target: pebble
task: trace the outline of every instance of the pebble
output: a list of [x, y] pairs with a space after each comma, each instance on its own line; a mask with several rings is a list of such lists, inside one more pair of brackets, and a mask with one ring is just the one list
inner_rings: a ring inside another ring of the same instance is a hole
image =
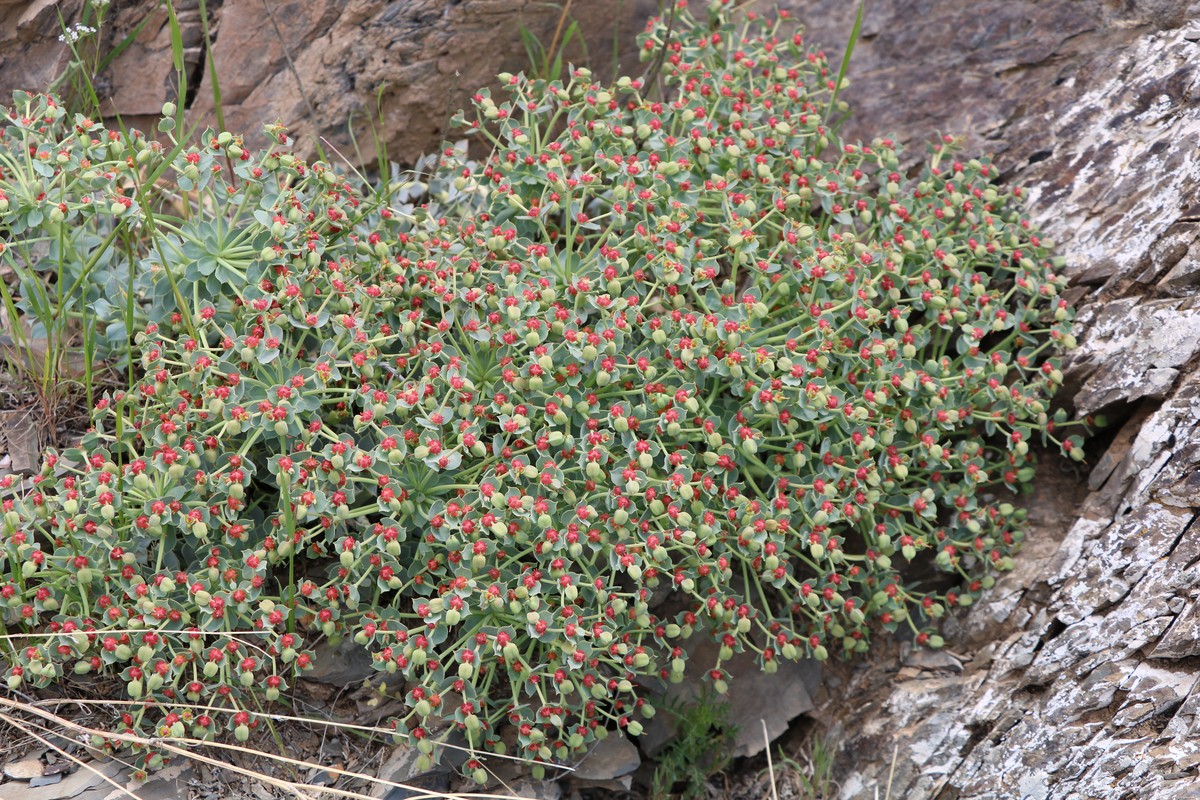
[[44, 764], [40, 757], [36, 756], [5, 764], [3, 768], [4, 775], [13, 780], [26, 781], [43, 776]]

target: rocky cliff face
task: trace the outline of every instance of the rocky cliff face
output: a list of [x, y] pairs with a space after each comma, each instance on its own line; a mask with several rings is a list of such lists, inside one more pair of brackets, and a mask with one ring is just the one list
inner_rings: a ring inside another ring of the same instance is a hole
[[[436, 149], [446, 134], [449, 120], [477, 88], [493, 83], [497, 71], [521, 69], [528, 63], [519, 32], [523, 25], [546, 47], [556, 40], [563, 4], [584, 35], [566, 48], [567, 61], [612, 65], [615, 51], [625, 69], [636, 69], [635, 37], [647, 17], [658, 9], [657, 0], [581, 0], [569, 3], [508, 0], [207, 0], [212, 47], [227, 129], [255, 135], [264, 122], [283, 121], [310, 151], [321, 137], [351, 160], [372, 163], [376, 146], [369, 127], [372, 120], [391, 159], [412, 164], [418, 156]], [[97, 88], [107, 114], [151, 131], [164, 101], [177, 99], [167, 12], [161, 0], [122, 0], [111, 4], [97, 40], [102, 52], [109, 52], [133, 32], [134, 40], [100, 77]], [[78, 19], [85, 0], [0, 0], [0, 98], [7, 98], [13, 89], [42, 89], [65, 68], [70, 53], [58, 41], [60, 12], [67, 21]], [[173, 0], [183, 33], [190, 90], [186, 99], [198, 119], [213, 118], [213, 90], [198, 0]]]
[[[814, 714], [832, 725], [845, 799], [883, 795], [891, 774], [890, 797], [984, 800], [988, 798], [1179, 798], [1200, 796], [1200, 477], [1200, 2], [1180, 0], [875, 0], [870, 8], [846, 97], [857, 111], [846, 130], [869, 138], [888, 131], [917, 148], [936, 131], [967, 134], [967, 149], [995, 153], [1008, 181], [1027, 186], [1033, 215], [1070, 263], [1081, 345], [1067, 370], [1075, 407], [1085, 413], [1105, 412], [1121, 424], [1093, 448], [1090, 476], [1049, 463], [1032, 506], [1038, 529], [1016, 571], [999, 584], [989, 599], [949, 624], [949, 654], [912, 653], [900, 648], [834, 674]], [[407, 160], [438, 145], [449, 113], [497, 70], [520, 67], [519, 23], [549, 42], [559, 13], [545, 4], [515, 0], [319, 0], [310, 3], [209, 0], [216, 37], [214, 51], [230, 129], [248, 129], [277, 117], [350, 153], [346, 120], [380, 108], [392, 157]], [[147, 13], [157, 13], [100, 86], [115, 111], [134, 121], [150, 119], [172, 92], [165, 17], [152, 0], [114, 3], [110, 42], [117, 41]], [[0, 3], [0, 89], [43, 85], [62, 67], [55, 2]], [[576, 3], [595, 63], [610, 63], [615, 25], [626, 53], [653, 0]], [[815, 41], [844, 43], [853, 15], [852, 3], [790, 0]], [[198, 112], [211, 107], [195, 0], [179, 0], [191, 72], [202, 82], [192, 102]], [[66, 16], [80, 4], [60, 3]]]
[[[1104, 2], [1097, 0], [984, 3], [874, 2], [851, 73], [858, 78], [846, 95], [855, 109], [854, 131], [894, 130], [904, 141], [919, 142], [933, 131], [968, 132], [968, 149], [995, 152], [1008, 181], [1027, 186], [1033, 216], [1067, 258], [1078, 306], [1080, 347], [1067, 370], [1076, 409], [1124, 420], [1106, 448], [1096, 449], [1082, 499], [1071, 495], [1076, 480], [1046, 463], [1042, 487], [1032, 500], [1037, 533], [1015, 572], [999, 584], [989, 600], [955, 621], [948, 643], [963, 659], [884, 659], [850, 672], [814, 714], [836, 721], [833, 738], [842, 743], [843, 798], [869, 797], [887, 784], [895, 754], [891, 796], [945, 800], [997, 798], [1188, 798], [1200, 795], [1200, 616], [1197, 611], [1200, 577], [1200, 309], [1200, 5], [1183, 2]], [[801, 10], [815, 39], [840, 42], [851, 13], [832, 3], [811, 3]]]

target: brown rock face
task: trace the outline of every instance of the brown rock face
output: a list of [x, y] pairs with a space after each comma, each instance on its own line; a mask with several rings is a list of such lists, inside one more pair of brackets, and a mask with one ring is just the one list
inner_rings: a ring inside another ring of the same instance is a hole
[[[371, 164], [377, 154], [370, 119], [392, 159], [408, 163], [437, 148], [447, 132], [449, 119], [479, 87], [494, 84], [497, 72], [528, 67], [520, 34], [522, 25], [547, 47], [554, 41], [564, 5], [584, 36], [566, 47], [566, 60], [582, 65], [586, 58], [599, 74], [614, 67], [614, 41], [618, 44], [616, 62], [628, 71], [638, 68], [634, 38], [648, 16], [657, 11], [657, 0], [584, 0], [556, 3], [512, 0], [206, 0], [210, 31], [226, 129], [255, 135], [264, 123], [282, 121], [311, 150], [321, 136], [351, 160]], [[106, 114], [149, 131], [165, 101], [177, 99], [167, 16], [160, 0], [113, 1], [98, 38], [100, 53], [111, 51], [149, 17], [132, 42], [100, 76], [97, 86]], [[24, 2], [0, 1], [0, 99], [17, 89], [43, 90], [65, 67], [70, 55], [59, 41], [58, 9], [69, 22], [80, 18], [82, 0]], [[214, 98], [198, 0], [174, 0], [183, 33], [191, 120], [215, 125]], [[97, 42], [85, 40], [89, 54]]]
[[[1051, 462], [1031, 503], [1037, 530], [1016, 570], [947, 630], [948, 648], [963, 657], [935, 658], [900, 650], [845, 670], [840, 681], [814, 698], [840, 754], [841, 797], [970, 798], [1089, 798], [1150, 800], [1200, 797], [1200, 614], [1200, 479], [1200, 243], [1200, 4], [1192, 0], [876, 0], [871, 3], [845, 95], [856, 113], [845, 125], [850, 137], [893, 134], [917, 149], [937, 132], [965, 134], [968, 151], [996, 153], [1008, 180], [1026, 186], [1033, 215], [1067, 260], [1078, 306], [1080, 349], [1067, 368], [1074, 406], [1127, 421], [1088, 457], [1097, 466], [1089, 482]], [[519, 24], [550, 42], [559, 11], [544, 3], [516, 0], [208, 0], [228, 129], [249, 131], [278, 117], [303, 137], [321, 135], [354, 159], [345, 123], [382, 109], [384, 139], [393, 158], [409, 162], [441, 141], [449, 114], [498, 71], [523, 67]], [[0, 0], [0, 90], [44, 86], [65, 65], [54, 2]], [[173, 91], [166, 17], [159, 12], [104, 76], [99, 88], [114, 112], [143, 127]], [[632, 35], [657, 5], [653, 0], [578, 0], [571, 10], [585, 31], [593, 67], [610, 67], [614, 27], [619, 26], [623, 69], [633, 72]], [[809, 38], [839, 48], [850, 30], [855, 4], [837, 0], [792, 0], [787, 3], [809, 26]], [[196, 0], [177, 0], [198, 113], [212, 108]], [[114, 2], [105, 44], [119, 42], [157, 2]], [[68, 20], [79, 12], [80, 0], [57, 3]], [[361, 157], [373, 158], [373, 144], [360, 136]]]

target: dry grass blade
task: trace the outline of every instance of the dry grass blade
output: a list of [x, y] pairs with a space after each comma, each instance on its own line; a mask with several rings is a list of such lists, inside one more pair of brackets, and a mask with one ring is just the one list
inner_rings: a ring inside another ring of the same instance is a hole
[[885, 800], [890, 800], [898, 754], [899, 746], [898, 741], [894, 747], [888, 779], [888, 784], [886, 789]]
[[370, 185], [370, 183], [357, 167], [334, 145], [325, 137], [319, 137], [321, 142], [336, 154], [364, 185]]
[[[566, 0], [559, 17], [551, 42], [550, 46], [546, 52], [549, 55], [555, 53], [558, 47], [567, 18], [568, 19], [570, 10], [573, 0]], [[557, 79], [558, 75], [556, 73], [553, 78]]]
[[763, 733], [767, 759], [768, 770], [770, 781], [772, 800], [778, 800], [778, 792], [775, 779], [773, 761], [771, 751], [771, 742], [765, 720], [760, 719]]
[[288, 69], [296, 84], [299, 93], [308, 111], [310, 122], [315, 125], [319, 118], [312, 102], [305, 90], [303, 81], [288, 48], [287, 41], [275, 18], [268, 0], [262, 0], [263, 8], [277, 37], [286, 61]]
[[[240, 637], [246, 640], [239, 643], [248, 649], [259, 653], [264, 657], [269, 657], [269, 650], [253, 641], [262, 637], [258, 631], [223, 631], [210, 633], [218, 634], [223, 638], [237, 639]], [[65, 635], [61, 633], [35, 632], [0, 635], [0, 642], [19, 641], [33, 639], [52, 639]], [[124, 629], [115, 628], [102, 630], [103, 635], [126, 635], [131, 634], [140, 635], [146, 632], [145, 629]], [[3, 416], [4, 412], [0, 412], [0, 434], [3, 434]], [[112, 701], [104, 701], [110, 705]]]
[[[248, 712], [253, 717], [281, 722], [292, 722], [334, 728], [362, 733], [376, 734], [388, 737], [403, 736], [393, 729], [383, 727], [341, 722], [334, 720], [303, 716], [257, 712]], [[52, 703], [56, 706], [65, 704], [102, 707], [123, 706], [145, 707], [145, 702], [138, 700], [118, 700], [114, 699], [94, 700], [79, 698], [57, 698], [52, 701], [34, 701], [26, 704], [30, 707], [42, 708], [46, 705]], [[235, 714], [240, 709], [208, 705], [186, 704], [173, 704], [180, 706], [185, 706], [197, 712]], [[527, 758], [505, 754], [488, 753], [488, 759], [502, 759], [528, 764], [536, 763]], [[443, 741], [436, 746], [467, 753], [474, 753], [473, 749]], [[558, 770], [562, 772], [574, 772], [576, 768], [563, 765], [542, 763], [541, 766]]]
[[[336, 776], [356, 779], [392, 788], [398, 788], [414, 792], [408, 800], [511, 800], [511, 796], [482, 793], [444, 793], [335, 767], [318, 765], [285, 756], [222, 742], [183, 738], [167, 740], [124, 733], [112, 733], [82, 725], [54, 714], [33, 703], [23, 703], [0, 697], [0, 707], [32, 714], [78, 734], [95, 735], [119, 742], [154, 748], [185, 758], [242, 775], [291, 792], [302, 798], [312, 798], [304, 791], [309, 788], [306, 784], [274, 777], [199, 753], [194, 748], [211, 747], [226, 751], [265, 758], [295, 767], [318, 767]], [[325, 786], [320, 789], [321, 793], [360, 800], [374, 800], [369, 796], [349, 790]], [[14, 727], [27, 733], [26, 728], [19, 723]], [[7, 714], [2, 719], [12, 724]]]
[[[334, 144], [324, 137], [319, 137], [321, 143], [330, 149], [355, 175], [365, 185], [370, 185], [366, 178], [362, 173]], [[410, 215], [388, 204], [386, 207], [388, 211], [398, 217], [412, 219]]]

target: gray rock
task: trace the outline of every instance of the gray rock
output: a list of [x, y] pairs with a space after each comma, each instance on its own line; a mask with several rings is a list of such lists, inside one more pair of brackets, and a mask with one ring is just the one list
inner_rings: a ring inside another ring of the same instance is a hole
[[1130, 419], [1122, 426], [1108, 447], [1092, 468], [1088, 478], [1087, 488], [1094, 492], [1100, 490], [1111, 478], [1113, 483], [1106, 493], [1115, 499], [1119, 497], [1124, 483], [1128, 481], [1131, 464], [1131, 452], [1143, 422], [1151, 415], [1152, 409], [1143, 406], [1136, 410]]
[[[609, 796], [626, 797], [632, 786], [632, 775], [627, 775], [619, 778], [604, 780], [576, 780], [572, 782], [572, 788], [578, 790], [586, 789], [591, 793], [600, 793], [600, 796]], [[574, 795], [580, 796], [577, 790]]]
[[1194, 671], [1160, 669], [1142, 662], [1122, 684], [1120, 688], [1128, 693], [1128, 698], [1113, 719], [1113, 725], [1125, 727], [1133, 726], [1151, 717], [1174, 709], [1188, 696], [1200, 676]]
[[414, 777], [405, 782], [407, 786], [390, 787], [383, 796], [384, 800], [414, 800], [428, 798], [432, 792], [439, 796], [450, 791], [451, 777], [449, 772], [439, 771], [431, 771]]
[[422, 790], [448, 791], [450, 787], [450, 777], [454, 769], [444, 762], [431, 769], [420, 770], [417, 763], [421, 755], [416, 747], [402, 744], [394, 747], [387, 759], [376, 774], [381, 780], [406, 786], [394, 786], [378, 783], [373, 786], [370, 796], [387, 800], [402, 800], [420, 795]]
[[[820, 685], [822, 673], [820, 662], [809, 660], [798, 662], [780, 661], [776, 674], [765, 674], [759, 667], [751, 653], [737, 653], [722, 666], [730, 675], [728, 693], [725, 697], [713, 696], [709, 701], [728, 705], [728, 721], [739, 729], [732, 744], [734, 757], [755, 755], [765, 749], [762, 723], [766, 723], [769, 739], [773, 740], [784, 732], [793, 719], [813, 709], [812, 695]], [[652, 757], [662, 750], [674, 735], [674, 721], [670, 713], [660, 713], [646, 723], [638, 744]], [[686, 680], [680, 683], [668, 685], [659, 707], [684, 706], [699, 701], [706, 684], [699, 680]], [[686, 643], [689, 665], [716, 663], [719, 647], [712, 639], [695, 636]]]
[[612, 733], [604, 739], [594, 743], [575, 765], [571, 777], [577, 781], [607, 781], [631, 774], [640, 766], [641, 760], [638, 749], [630, 740], [620, 733]]
[[1180, 659], [1200, 655], [1200, 609], [1194, 598], [1177, 617], [1168, 630], [1158, 642], [1151, 654], [1151, 658], [1162, 659]]
[[[176, 762], [156, 773], [151, 774], [146, 782], [139, 784], [130, 784], [128, 788], [142, 800], [175, 800], [189, 795], [189, 786], [199, 780], [193, 765], [187, 762]], [[110, 791], [105, 791], [99, 796], [106, 800], [121, 800], [129, 795], [114, 789]]]
[[1200, 285], [1200, 246], [1194, 244], [1187, 258], [1176, 264], [1158, 283], [1158, 289], [1164, 293], [1175, 295], [1185, 295], [1191, 293]]
[[1079, 352], [1072, 356], [1070, 368], [1077, 373], [1093, 370], [1074, 400], [1077, 409], [1083, 413], [1095, 413], [1122, 402], [1130, 402], [1143, 398], [1162, 398], [1173, 385], [1179, 373], [1177, 368], [1187, 363], [1200, 349], [1200, 300], [1186, 299], [1146, 302], [1131, 307], [1126, 303], [1105, 313], [1095, 324]]
[[34, 787], [23, 781], [13, 781], [0, 785], [0, 800], [105, 800], [111, 795], [128, 796], [123, 790], [118, 790], [109, 780], [120, 786], [128, 784], [128, 776], [122, 764], [114, 760], [103, 763], [93, 762], [64, 777], [57, 784]]
[[933, 650], [921, 648], [913, 648], [906, 642], [902, 647], [901, 661], [906, 666], [920, 670], [933, 672], [944, 671], [959, 673], [963, 672], [963, 662], [953, 654], [943, 650]]
[[[1054, 521], [1035, 528], [1033, 535], [1061, 542], [1046, 571], [1028, 576], [1019, 603], [1026, 611], [989, 624], [988, 597], [966, 616], [985, 621], [961, 626], [975, 637], [1004, 636], [998, 646], [979, 649], [961, 675], [905, 681], [879, 667], [863, 668], [815, 713], [838, 722], [843, 748], [855, 756], [844, 772], [842, 798], [870, 795], [871, 786], [884, 786], [890, 771], [891, 741], [901, 742], [892, 788], [903, 796], [933, 798], [949, 786], [963, 800], [1034, 796], [1115, 800], [1124, 796], [1162, 800], [1195, 796], [1200, 792], [1200, 772], [1178, 764], [1200, 763], [1200, 675], [1187, 661], [1197, 642], [1196, 598], [1200, 596], [1200, 544], [1194, 508], [1188, 506], [1200, 435], [1200, 373], [1183, 369], [1184, 375], [1160, 408], [1144, 416], [1136, 435], [1122, 434], [1128, 481], [1114, 474], [1094, 486], [1098, 494], [1115, 493], [1101, 504], [1093, 497], [1083, 504], [1088, 513], [1069, 525]], [[1016, 631], [1006, 631], [1012, 620], [1024, 620]]]
[[365, 648], [347, 638], [332, 646], [326, 641], [320, 642], [314, 649], [313, 668], [305, 673], [305, 679], [345, 687], [361, 682], [375, 673], [370, 655]]
[[536, 781], [528, 779], [522, 779], [514, 782], [510, 785], [488, 790], [488, 794], [510, 797], [522, 798], [522, 800], [561, 800], [563, 793], [562, 785], [558, 782], [552, 781]]

